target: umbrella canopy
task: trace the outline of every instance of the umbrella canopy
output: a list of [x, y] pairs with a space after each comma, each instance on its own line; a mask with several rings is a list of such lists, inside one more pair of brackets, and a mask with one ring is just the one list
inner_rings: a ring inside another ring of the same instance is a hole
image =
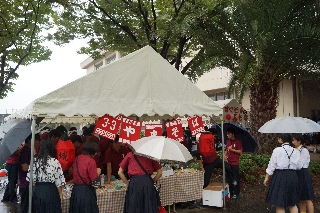
[[134, 142], [131, 145], [137, 154], [152, 158], [156, 160], [169, 160], [182, 162], [186, 162], [192, 159], [191, 155], [185, 146], [178, 142], [174, 140], [169, 138], [165, 138], [161, 136], [152, 136], [148, 137], [145, 137]]
[[0, 126], [0, 139], [2, 139], [7, 132], [13, 127], [22, 121], [22, 119], [13, 119], [11, 120], [10, 120]]
[[12, 155], [19, 146], [31, 133], [31, 120], [25, 120], [17, 124], [8, 131], [0, 142], [0, 165], [4, 164], [7, 159]]
[[284, 117], [281, 117], [273, 119], [264, 124], [258, 131], [262, 133], [305, 133], [316, 132], [320, 132], [320, 125], [313, 121], [309, 119], [300, 117], [295, 117], [288, 116]]
[[[235, 130], [235, 137], [241, 141], [242, 142], [243, 152], [254, 152], [257, 146], [257, 142], [247, 130], [247, 129], [238, 125], [234, 123], [224, 123], [223, 125], [223, 129], [225, 141], [227, 140], [227, 134], [226, 132], [228, 128], [233, 127]], [[220, 126], [216, 125], [215, 125], [212, 127], [218, 130], [218, 135], [221, 139], [221, 130]]]

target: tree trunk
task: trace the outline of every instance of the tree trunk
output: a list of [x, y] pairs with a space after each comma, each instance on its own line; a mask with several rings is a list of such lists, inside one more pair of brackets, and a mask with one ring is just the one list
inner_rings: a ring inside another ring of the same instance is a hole
[[257, 85], [252, 85], [250, 93], [250, 132], [256, 140], [258, 144], [256, 152], [261, 153], [268, 153], [270, 154], [272, 150], [276, 147], [277, 143], [276, 139], [275, 134], [263, 134], [258, 132], [259, 128], [265, 123], [270, 120], [276, 118], [276, 112], [278, 93], [277, 88], [278, 90], [278, 85], [273, 85], [267, 82]]

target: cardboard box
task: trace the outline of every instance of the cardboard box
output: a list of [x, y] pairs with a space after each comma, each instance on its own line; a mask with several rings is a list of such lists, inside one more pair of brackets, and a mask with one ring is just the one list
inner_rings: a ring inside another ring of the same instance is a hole
[[207, 187], [203, 189], [202, 195], [203, 205], [219, 207], [223, 207], [224, 196], [226, 201], [229, 200], [230, 197], [229, 192], [229, 187], [227, 183], [224, 190], [223, 189], [222, 183], [214, 182], [212, 183], [210, 183]]

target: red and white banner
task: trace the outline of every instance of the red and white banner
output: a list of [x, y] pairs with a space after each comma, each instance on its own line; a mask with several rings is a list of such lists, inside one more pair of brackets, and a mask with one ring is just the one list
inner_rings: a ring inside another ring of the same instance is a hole
[[202, 119], [200, 116], [196, 116], [192, 117], [188, 116], [187, 119], [188, 123], [191, 133], [193, 136], [201, 132], [204, 132], [205, 131]]
[[182, 142], [184, 139], [183, 131], [181, 121], [179, 120], [174, 120], [172, 121], [166, 122], [166, 125], [167, 137], [175, 140], [179, 142]]
[[94, 130], [94, 133], [106, 138], [113, 140], [114, 140], [117, 133], [123, 116], [121, 115], [119, 115], [114, 118], [113, 116], [106, 114], [105, 116], [99, 117]]
[[145, 127], [145, 137], [154, 136], [161, 136], [162, 134], [162, 124], [146, 124]]
[[119, 139], [119, 142], [127, 143], [130, 144], [135, 141], [139, 139], [140, 139], [140, 135], [142, 124], [142, 122], [141, 121], [137, 121], [126, 117], [123, 117], [122, 122]]

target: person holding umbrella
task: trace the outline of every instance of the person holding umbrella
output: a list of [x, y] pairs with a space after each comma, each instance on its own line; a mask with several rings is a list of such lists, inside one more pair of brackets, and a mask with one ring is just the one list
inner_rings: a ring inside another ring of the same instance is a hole
[[267, 168], [266, 171], [266, 175], [264, 180], [264, 184], [266, 187], [271, 175], [273, 176], [270, 184], [268, 192], [266, 198], [266, 202], [276, 206], [276, 213], [285, 213], [285, 208], [289, 207], [290, 213], [298, 213], [298, 209], [296, 205], [299, 201], [298, 184], [298, 178], [296, 172], [297, 167], [300, 159], [300, 154], [297, 150], [290, 146], [291, 135], [287, 133], [278, 134], [278, 142], [282, 145], [274, 149]]
[[229, 127], [226, 132], [227, 132], [227, 135], [228, 139], [226, 142], [226, 152], [225, 159], [230, 167], [231, 167], [233, 177], [236, 182], [236, 184], [230, 184], [230, 190], [231, 198], [233, 199], [237, 199], [239, 198], [240, 190], [240, 181], [239, 168], [240, 156], [242, 153], [243, 148], [242, 145], [241, 141], [235, 137], [235, 130], [233, 127]]
[[294, 134], [293, 133], [292, 138], [293, 136], [292, 143], [295, 147], [300, 153], [300, 159], [297, 168], [296, 172], [298, 177], [298, 187], [300, 199], [299, 207], [301, 213], [306, 213], [308, 208], [308, 213], [314, 213], [314, 208], [313, 204], [312, 199], [314, 199], [314, 191], [310, 174], [308, 170], [308, 168], [310, 161], [310, 156], [309, 152], [302, 144], [304, 138], [303, 138], [302, 134]]
[[[128, 186], [125, 197], [124, 213], [153, 213], [158, 212], [158, 206], [160, 205], [157, 200], [157, 196], [154, 184], [162, 175], [162, 171], [160, 163], [156, 161], [146, 157], [136, 155], [131, 152], [129, 152], [121, 162], [118, 174], [123, 182]], [[128, 168], [128, 174], [130, 178], [130, 183], [127, 179], [124, 172]], [[154, 172], [155, 170], [157, 175], [152, 179], [150, 175]]]

